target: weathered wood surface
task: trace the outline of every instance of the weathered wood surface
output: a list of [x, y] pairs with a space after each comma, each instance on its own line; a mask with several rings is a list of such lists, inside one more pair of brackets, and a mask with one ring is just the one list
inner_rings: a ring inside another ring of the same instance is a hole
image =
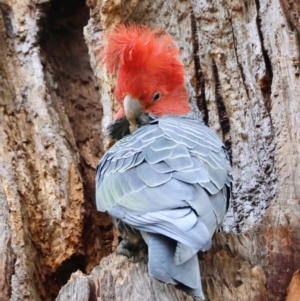
[[112, 254], [102, 260], [100, 265], [94, 268], [89, 276], [85, 276], [79, 271], [73, 274], [68, 283], [62, 288], [56, 301], [73, 300], [85, 300], [89, 301], [100, 300], [106, 301], [115, 300], [129, 301], [133, 300], [140, 301], [194, 301], [192, 297], [170, 285], [158, 281], [148, 276], [148, 271], [147, 266], [144, 261], [135, 262], [130, 260], [123, 256], [119, 256]]
[[[83, 0], [43, 1], [15, 0], [0, 0], [0, 276], [1, 300], [54, 300], [62, 284], [66, 282], [73, 270], [80, 269], [88, 274], [112, 248], [113, 233], [110, 218], [94, 211], [94, 169], [104, 150], [105, 138], [101, 128], [110, 121], [117, 106], [114, 96], [114, 79], [106, 74], [97, 58], [103, 30], [110, 30], [116, 23], [129, 21], [165, 28], [178, 41], [187, 73], [195, 87], [199, 105], [207, 122], [222, 138], [231, 151], [235, 181], [233, 204], [224, 227], [225, 232], [216, 234], [212, 249], [200, 259], [203, 283], [207, 300], [246, 301], [282, 301], [286, 299], [288, 286], [296, 270], [300, 268], [300, 117], [299, 20], [300, 10], [298, 1], [276, 0], [184, 0], [180, 1], [164, 0], [119, 0], [87, 0], [87, 7]], [[95, 291], [99, 300], [113, 300], [113, 296], [125, 299], [126, 291], [133, 295], [131, 301], [145, 299], [154, 300], [156, 291], [166, 295], [164, 300], [185, 300], [181, 292], [147, 277], [145, 263], [133, 263], [124, 258], [112, 255], [102, 260], [89, 276], [77, 275], [60, 292], [59, 300], [93, 300]], [[292, 291], [297, 292], [297, 277], [296, 273], [289, 289], [289, 300]], [[140, 295], [134, 283], [145, 293]], [[83, 39], [82, 31], [85, 24], [84, 32], [87, 48]]]
[[[74, 273], [73, 273], [70, 279], [66, 285], [61, 289], [55, 301], [75, 300], [88, 301], [92, 301], [93, 296], [95, 293], [93, 290], [93, 288], [90, 283], [89, 278], [83, 275], [82, 272], [78, 271]], [[98, 299], [93, 299], [96, 300]]]
[[82, 1], [63, 6], [52, 0], [52, 9], [46, 1], [6, 1], [0, 1], [0, 204], [0, 300], [54, 300], [62, 284], [66, 282], [72, 272], [80, 268], [88, 272], [105, 255], [111, 250], [110, 221], [107, 217], [95, 214], [93, 209], [94, 195], [94, 169], [102, 153], [101, 124], [102, 110], [89, 61], [87, 48], [84, 42], [82, 30], [88, 19], [88, 9]]

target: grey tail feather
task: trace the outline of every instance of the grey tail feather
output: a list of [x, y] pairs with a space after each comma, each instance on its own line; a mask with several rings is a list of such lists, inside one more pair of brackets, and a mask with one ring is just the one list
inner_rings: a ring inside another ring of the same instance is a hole
[[176, 250], [174, 256], [174, 261], [176, 265], [182, 264], [191, 258], [199, 252], [196, 250], [191, 249], [191, 248], [179, 242], [178, 241], [176, 248]]
[[149, 256], [148, 266], [150, 275], [158, 280], [176, 285], [183, 290], [194, 297], [204, 300], [204, 295], [202, 289], [198, 259], [197, 254], [196, 254], [182, 264], [176, 264], [174, 261], [174, 256], [177, 246], [177, 242], [165, 236], [148, 232], [147, 235], [148, 252]]

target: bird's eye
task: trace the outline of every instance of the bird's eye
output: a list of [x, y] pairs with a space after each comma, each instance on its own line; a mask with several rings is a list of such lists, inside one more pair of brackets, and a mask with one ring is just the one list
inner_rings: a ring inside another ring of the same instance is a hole
[[161, 94], [156, 92], [157, 93], [154, 93], [152, 100], [155, 101], [159, 100], [161, 96]]

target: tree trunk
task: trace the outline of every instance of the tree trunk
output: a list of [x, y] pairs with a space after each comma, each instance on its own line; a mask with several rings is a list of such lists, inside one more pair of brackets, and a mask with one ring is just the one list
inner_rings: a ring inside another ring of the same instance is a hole
[[[149, 277], [145, 260], [135, 262], [111, 253], [117, 243], [117, 236], [107, 215], [96, 212], [94, 201], [94, 178], [95, 168], [108, 142], [102, 129], [108, 124], [117, 108], [114, 92], [114, 78], [105, 74], [98, 55], [103, 30], [109, 30], [122, 21], [162, 27], [176, 39], [188, 74], [195, 88], [197, 100], [206, 123], [220, 135], [231, 154], [235, 182], [232, 204], [222, 231], [214, 236], [213, 248], [201, 256], [200, 262], [203, 284], [207, 300], [246, 301], [294, 301], [299, 299], [300, 239], [300, 82], [300, 5], [298, 0], [197, 0], [191, 1], [153, 0], [109, 0], [55, 0], [0, 0], [0, 260], [0, 300], [127, 300], [193, 300], [189, 296], [172, 286], [161, 283]], [[67, 284], [59, 291], [73, 272], [79, 269]]]

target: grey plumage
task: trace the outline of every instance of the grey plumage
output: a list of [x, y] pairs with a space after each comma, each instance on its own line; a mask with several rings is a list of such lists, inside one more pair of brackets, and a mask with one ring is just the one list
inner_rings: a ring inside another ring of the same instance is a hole
[[232, 179], [228, 157], [224, 147], [217, 135], [202, 123], [194, 119], [185, 117], [161, 117], [140, 128], [134, 133], [125, 137], [114, 145], [103, 157], [97, 169], [96, 182], [96, 194], [97, 210], [106, 211], [111, 215], [132, 227], [141, 231], [148, 245], [149, 251], [149, 271], [152, 276], [162, 281], [186, 286], [190, 294], [197, 297], [204, 298], [201, 285], [197, 256], [199, 250], [205, 251], [210, 248], [212, 235], [221, 224], [228, 208]]

